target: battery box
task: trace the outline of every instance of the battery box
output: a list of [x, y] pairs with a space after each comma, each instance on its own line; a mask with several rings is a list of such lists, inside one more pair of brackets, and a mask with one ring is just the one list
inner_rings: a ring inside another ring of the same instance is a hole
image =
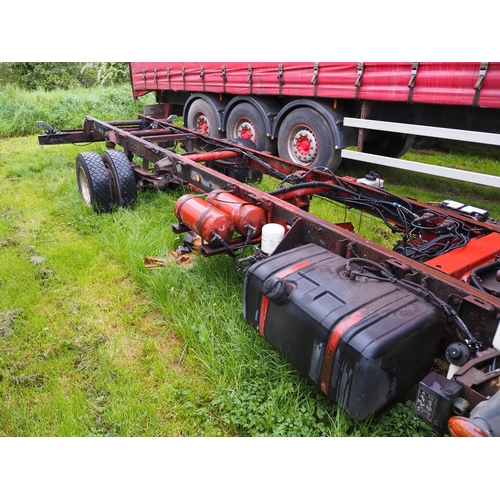
[[474, 218], [484, 223], [489, 217], [489, 212], [486, 210], [472, 206], [450, 199], [447, 199], [440, 202], [438, 206], [461, 213], [463, 215], [469, 216]]
[[418, 383], [432, 366], [441, 338], [444, 318], [441, 312], [429, 303], [395, 283], [364, 276], [351, 280], [345, 274], [346, 259], [314, 244], [307, 244], [276, 255], [256, 263], [249, 269], [245, 279], [244, 304], [245, 319], [304, 376], [335, 402], [344, 408], [357, 420], [363, 420]]

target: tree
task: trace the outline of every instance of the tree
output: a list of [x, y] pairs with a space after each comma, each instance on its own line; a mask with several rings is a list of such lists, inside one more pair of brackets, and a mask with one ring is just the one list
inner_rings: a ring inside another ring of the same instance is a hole
[[82, 62], [5, 62], [0, 64], [0, 85], [12, 84], [28, 90], [42, 89], [48, 91], [59, 89], [67, 89], [74, 86], [90, 87], [96, 85], [114, 85], [128, 82], [128, 63], [120, 62], [100, 62], [96, 63]]
[[119, 84], [129, 82], [129, 66], [127, 62], [100, 62], [98, 63], [89, 63], [97, 69], [97, 82], [102, 85]]

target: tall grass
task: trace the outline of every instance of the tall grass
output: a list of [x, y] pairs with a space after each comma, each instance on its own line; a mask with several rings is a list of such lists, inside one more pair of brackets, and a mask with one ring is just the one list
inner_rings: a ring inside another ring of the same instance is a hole
[[[198, 255], [193, 268], [187, 268], [174, 264], [152, 271], [145, 270], [143, 258], [150, 255], [161, 257], [183, 241], [171, 232], [171, 225], [175, 220], [173, 208], [178, 196], [174, 193], [143, 193], [133, 211], [119, 210], [108, 216], [106, 224], [97, 231], [100, 243], [125, 262], [139, 287], [152, 299], [161, 312], [167, 328], [177, 333], [188, 352], [197, 360], [200, 369], [199, 374], [213, 390], [212, 397], [203, 407], [209, 417], [214, 419], [231, 434], [250, 436], [325, 436], [432, 435], [431, 431], [413, 416], [411, 395], [391, 408], [368, 422], [358, 423], [330, 401], [304, 379], [259, 335], [243, 319], [243, 275], [235, 270], [229, 257], [221, 256], [204, 259]], [[83, 218], [75, 222], [84, 230], [89, 219]], [[338, 213], [330, 214], [337, 221]], [[328, 203], [324, 210], [332, 208]]]
[[133, 100], [130, 86], [98, 87], [87, 89], [78, 87], [70, 90], [64, 90], [49, 92], [39, 90], [35, 91], [22, 90], [14, 86], [9, 85], [0, 88], [0, 137], [24, 136], [43, 132], [43, 128], [37, 126], [35, 121], [44, 121], [57, 130], [82, 128], [84, 116], [94, 116], [103, 120], [126, 119], [134, 119], [142, 110], [143, 105], [154, 101], [153, 95], [148, 95], [136, 101]]

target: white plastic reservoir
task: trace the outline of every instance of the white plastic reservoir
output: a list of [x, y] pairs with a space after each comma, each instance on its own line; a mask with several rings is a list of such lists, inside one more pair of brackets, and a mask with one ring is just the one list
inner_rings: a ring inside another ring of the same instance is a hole
[[376, 178], [368, 175], [366, 177], [357, 179], [357, 182], [360, 183], [374, 187], [379, 188], [383, 188], [384, 184], [384, 180], [377, 177]]
[[500, 350], [500, 322], [499, 325], [498, 324], [497, 329], [493, 339], [493, 346], [496, 350]]
[[265, 224], [262, 228], [261, 247], [262, 252], [268, 254], [272, 254], [275, 250], [280, 242], [283, 240], [285, 231], [284, 227], [282, 225], [274, 223]]

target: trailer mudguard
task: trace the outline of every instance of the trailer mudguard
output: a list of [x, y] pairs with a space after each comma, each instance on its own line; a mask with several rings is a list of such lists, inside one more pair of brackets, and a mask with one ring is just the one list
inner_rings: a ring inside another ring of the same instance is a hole
[[225, 131], [227, 127], [227, 122], [232, 109], [239, 104], [246, 102], [255, 107], [261, 116], [264, 122], [266, 135], [270, 136], [272, 135], [274, 119], [278, 115], [280, 108], [271, 98], [263, 97], [243, 96], [239, 96], [232, 99], [225, 108], [223, 120], [223, 127]]
[[340, 108], [335, 109], [323, 102], [309, 99], [297, 99], [284, 106], [274, 121], [272, 136], [276, 138], [279, 133], [279, 129], [284, 119], [289, 112], [300, 107], [306, 107], [314, 109], [322, 115], [327, 121], [332, 131], [335, 143], [335, 149], [342, 149], [349, 146], [353, 146], [357, 144], [357, 137], [355, 129], [343, 126], [343, 121], [346, 113]]
[[217, 121], [217, 128], [221, 133], [223, 129], [223, 114], [228, 100], [224, 96], [208, 94], [196, 93], [188, 98], [184, 106], [183, 115], [183, 123], [186, 124], [188, 123], [188, 116], [190, 108], [194, 101], [201, 99], [208, 103], [210, 107], [214, 110], [215, 117]]

